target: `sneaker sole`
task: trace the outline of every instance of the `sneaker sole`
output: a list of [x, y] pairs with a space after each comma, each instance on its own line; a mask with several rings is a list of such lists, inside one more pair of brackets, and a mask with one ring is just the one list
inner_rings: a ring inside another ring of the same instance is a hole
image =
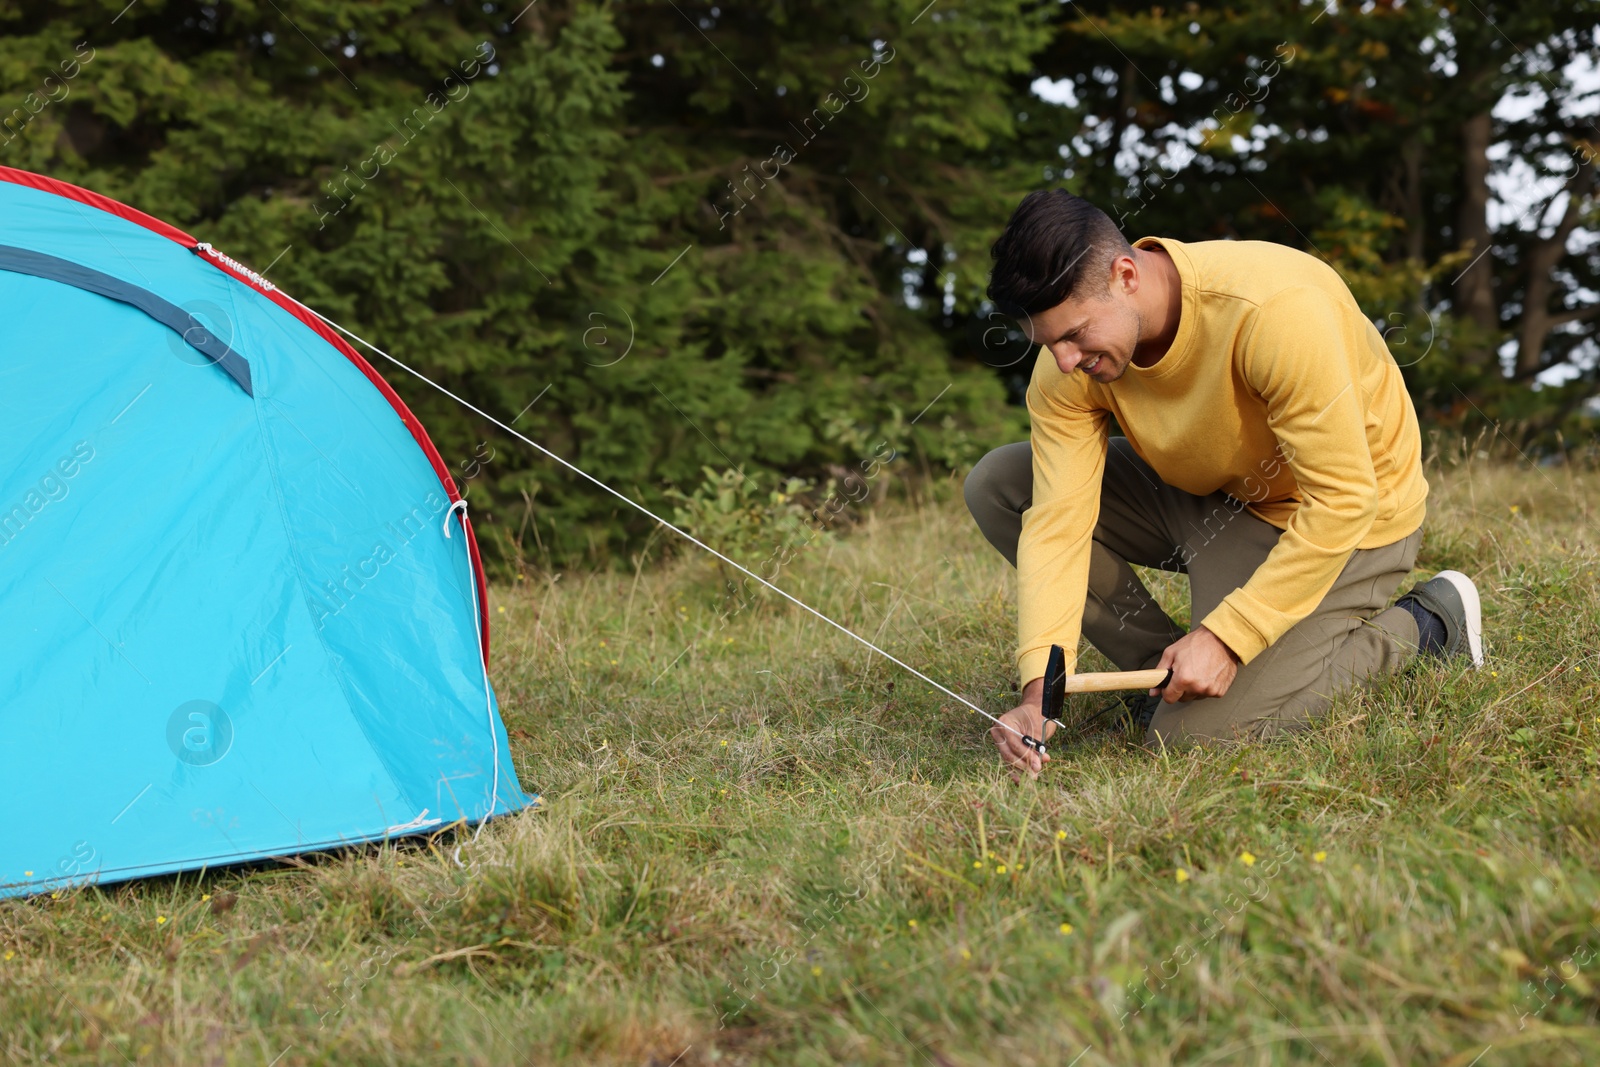
[[1462, 572], [1446, 570], [1438, 573], [1435, 577], [1449, 582], [1460, 595], [1465, 613], [1470, 656], [1474, 667], [1481, 667], [1484, 662], [1480, 598], [1474, 582]]

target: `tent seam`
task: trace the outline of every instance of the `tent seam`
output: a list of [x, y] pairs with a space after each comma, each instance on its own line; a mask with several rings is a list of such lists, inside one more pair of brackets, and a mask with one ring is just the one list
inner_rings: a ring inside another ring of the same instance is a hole
[[[404, 797], [416, 807], [416, 800], [396, 779], [394, 771], [380, 746], [368, 731], [361, 715], [357, 711], [343, 671], [337, 665], [337, 659], [317, 621], [308, 577], [302, 565], [298, 543], [288, 513], [271, 436], [265, 424], [265, 404], [256, 401], [257, 424], [274, 499], [288, 546], [290, 559], [302, 596], [302, 605], [307, 611], [318, 645], [323, 649], [326, 667], [338, 686], [348, 714], [362, 734], [369, 748], [382, 767], [395, 794]], [[230, 288], [229, 298], [238, 323], [243, 321]], [[271, 395], [267, 390], [259, 390], [262, 400]], [[379, 816], [387, 821], [387, 816], [379, 805]], [[269, 373], [264, 375], [270, 383], [271, 377]]]

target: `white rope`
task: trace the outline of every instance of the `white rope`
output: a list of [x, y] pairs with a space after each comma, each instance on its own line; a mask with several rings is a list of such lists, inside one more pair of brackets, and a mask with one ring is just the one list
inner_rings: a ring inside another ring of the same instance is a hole
[[585, 479], [748, 576], [942, 692], [986, 718], [1021, 736], [1027, 735], [936, 681], [733, 560], [558, 455], [337, 323], [293, 298], [288, 297], [308, 312], [418, 379]]
[[385, 834], [391, 836], [407, 833], [412, 831], [437, 825], [443, 822], [442, 818], [428, 818], [429, 809], [424, 808], [415, 819], [409, 822], [391, 826], [386, 829]]
[[[486, 714], [491, 741], [492, 764], [491, 799], [489, 808], [472, 836], [475, 842], [498, 805], [499, 741], [488, 673], [487, 658], [483, 650], [481, 615], [478, 599], [477, 575], [472, 565], [470, 544], [464, 539], [467, 560], [468, 582], [471, 593], [477, 654], [481, 664], [486, 706]], [[468, 505], [463, 497], [452, 503], [443, 520], [443, 531], [446, 538], [451, 538], [450, 521], [452, 517], [457, 517], [465, 534], [465, 516]]]

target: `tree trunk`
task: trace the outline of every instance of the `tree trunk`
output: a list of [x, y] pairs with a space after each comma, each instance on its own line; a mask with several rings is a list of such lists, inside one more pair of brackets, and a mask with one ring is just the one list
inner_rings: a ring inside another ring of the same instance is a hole
[[[1492, 236], [1489, 229], [1487, 211], [1490, 192], [1487, 182], [1489, 163], [1487, 155], [1491, 134], [1491, 115], [1486, 111], [1469, 119], [1462, 125], [1463, 167], [1463, 190], [1458, 227], [1458, 240], [1462, 248], [1470, 247], [1475, 258], [1455, 282], [1457, 313], [1487, 331], [1499, 328], [1499, 315], [1493, 292]], [[1480, 365], [1488, 364], [1493, 358], [1492, 350], [1485, 349], [1472, 354], [1471, 362]]]
[[1526, 255], [1527, 271], [1516, 358], [1516, 378], [1530, 378], [1542, 369], [1541, 356], [1551, 330], [1560, 323], [1577, 319], [1570, 309], [1552, 310], [1549, 306], [1555, 287], [1554, 268], [1566, 254], [1566, 243], [1581, 216], [1592, 184], [1592, 167], [1577, 170], [1564, 188], [1568, 199], [1562, 218], [1551, 235], [1532, 244]]
[[1406, 258], [1420, 263], [1424, 260], [1426, 235], [1423, 187], [1423, 146], [1420, 134], [1414, 132], [1403, 144], [1401, 154], [1403, 173], [1402, 194], [1406, 224]]
[[1119, 88], [1115, 115], [1113, 119], [1109, 157], [1109, 163], [1112, 173], [1121, 175], [1117, 165], [1117, 157], [1134, 109], [1134, 100], [1137, 72], [1132, 60], [1128, 59], [1119, 77]]

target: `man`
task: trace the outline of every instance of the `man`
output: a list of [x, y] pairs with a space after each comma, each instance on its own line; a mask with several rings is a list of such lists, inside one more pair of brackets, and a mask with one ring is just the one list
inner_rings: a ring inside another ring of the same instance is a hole
[[[1021, 703], [991, 732], [1006, 765], [1037, 773], [1043, 762], [1020, 735], [1048, 738], [1040, 711], [1044, 669], [1052, 644], [1065, 648], [1071, 670], [1081, 632], [1120, 669], [1170, 668], [1169, 684], [1133, 701], [1133, 729], [1150, 746], [1263, 738], [1304, 728], [1337, 691], [1398, 667], [1419, 652], [1482, 660], [1480, 605], [1472, 581], [1446, 570], [1385, 609], [1418, 554], [1427, 491], [1417, 419], [1394, 359], [1336, 272], [1310, 255], [1266, 242], [1126, 240], [1103, 211], [1061, 189], [1027, 195], [994, 246], [989, 295], [1041, 348], [1027, 395], [1032, 441], [1001, 447], [981, 460], [965, 482], [967, 504], [986, 538], [1018, 568]], [[1159, 607], [1132, 568], [1133, 564], [1189, 574], [1193, 627], [1186, 633]]]

